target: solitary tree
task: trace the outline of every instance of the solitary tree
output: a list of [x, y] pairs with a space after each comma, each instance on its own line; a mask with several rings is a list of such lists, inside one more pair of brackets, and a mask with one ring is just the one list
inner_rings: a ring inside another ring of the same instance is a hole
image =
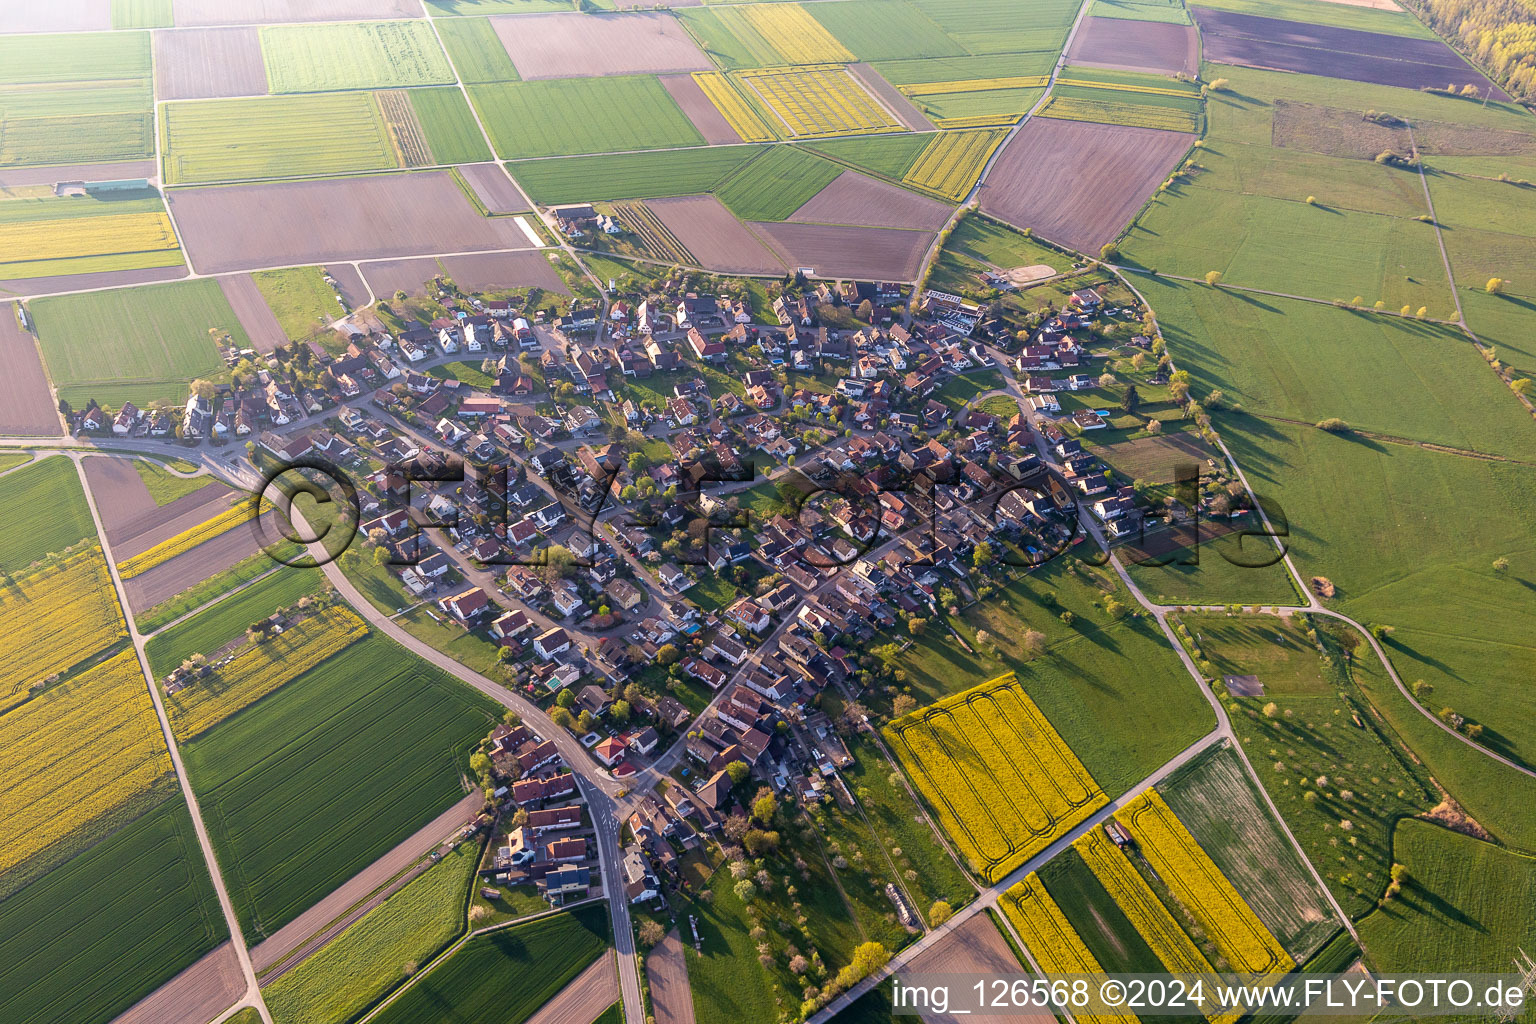
[[949, 920], [954, 912], [952, 907], [947, 901], [937, 900], [932, 904], [929, 914], [929, 922], [931, 926], [936, 927], [940, 926]]
[[1121, 401], [1121, 407], [1127, 412], [1134, 412], [1142, 402], [1137, 388], [1133, 385], [1128, 385]]
[[1488, 294], [1498, 295], [1503, 293], [1505, 286], [1505, 280], [1498, 277], [1491, 277], [1486, 284], [1485, 289]]
[[1495, 572], [1501, 575], [1507, 573], [1510, 564], [1508, 557], [1500, 556], [1493, 561], [1492, 567]]
[[1207, 285], [1216, 286], [1221, 282], [1223, 275], [1221, 271], [1215, 270], [1206, 272], [1205, 279]]

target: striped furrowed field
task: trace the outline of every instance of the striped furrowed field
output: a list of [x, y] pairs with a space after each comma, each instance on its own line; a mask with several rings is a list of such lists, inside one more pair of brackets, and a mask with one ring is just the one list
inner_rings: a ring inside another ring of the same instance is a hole
[[1155, 790], [1147, 790], [1115, 815], [1130, 831], [1143, 855], [1174, 895], [1198, 921], [1232, 971], [1248, 974], [1286, 973], [1295, 965], [1293, 961]]
[[265, 697], [368, 634], [367, 627], [355, 613], [343, 606], [332, 606], [300, 622], [284, 632], [243, 648], [228, 665], [213, 669], [209, 675], [197, 679], [187, 687], [163, 698], [173, 732], [180, 742], [193, 739], [245, 707]]
[[[58, 842], [90, 818], [107, 815], [144, 795], [172, 766], [135, 652], [127, 650], [46, 690], [36, 698], [0, 716], [0, 776], [7, 780], [0, 794], [0, 816], [7, 824], [0, 836], [0, 874]], [[89, 792], [89, 801], [80, 800], [81, 792]]]
[[151, 156], [154, 150], [152, 93], [148, 83], [128, 85], [112, 84], [92, 85], [76, 84], [47, 88], [36, 86], [0, 86], [0, 166], [124, 160]]
[[777, 141], [779, 135], [770, 123], [762, 118], [739, 92], [726, 74], [722, 72], [694, 72], [691, 77], [745, 143]]
[[377, 101], [398, 160], [401, 166], [408, 167], [430, 166], [433, 162], [433, 157], [421, 124], [417, 118], [411, 102], [404, 90], [388, 90], [377, 93]]
[[1169, 107], [1053, 95], [1038, 112], [1041, 117], [1166, 130], [1198, 134], [1202, 129], [1203, 114]]
[[787, 64], [843, 63], [856, 61], [856, 56], [848, 50], [808, 12], [797, 4], [775, 3], [742, 8], [741, 12], [749, 24], [783, 56]]
[[1008, 133], [1006, 129], [940, 133], [923, 151], [902, 179], [902, 183], [919, 188], [954, 202], [962, 201], [975, 185], [989, 158]]
[[653, 212], [641, 201], [622, 201], [613, 205], [613, 215], [623, 223], [627, 229], [639, 238], [646, 251], [656, 258], [667, 262], [683, 264], [695, 264], [695, 259]]
[[469, 93], [499, 155], [507, 159], [618, 152], [703, 145], [703, 138], [654, 75], [635, 75], [574, 79], [557, 79], [472, 86]]
[[260, 30], [261, 46], [270, 89], [274, 93], [297, 93], [442, 84], [454, 82], [454, 74], [430, 24], [423, 21], [381, 21], [377, 22], [266, 26]]
[[925, 83], [903, 86], [899, 90], [910, 97], [917, 97], [948, 93], [984, 92], [993, 90], [1042, 87], [1049, 81], [1049, 77], [1044, 75], [1034, 75]]
[[877, 102], [840, 66], [826, 66], [771, 69], [739, 72], [739, 77], [762, 98], [782, 120], [792, 136], [807, 138], [903, 131], [904, 127]]
[[0, 225], [0, 264], [26, 260], [63, 259], [94, 255], [169, 250], [179, 247], [168, 216], [163, 213], [132, 213], [119, 215]]
[[[1024, 945], [1044, 973], [1052, 975], [1101, 974], [1105, 971], [1096, 960], [1047, 892], [1037, 874], [1031, 873], [1025, 880], [1008, 889], [999, 899], [1000, 910], [1018, 932]], [[1138, 1018], [1128, 1014], [1089, 1015], [1075, 1012], [1074, 1017], [1085, 1024], [1136, 1024]]]
[[66, 673], [86, 659], [126, 638], [126, 626], [100, 548], [93, 544], [63, 556], [59, 563], [22, 577], [12, 577], [0, 593], [0, 620], [7, 626], [0, 647], [0, 711], [27, 701], [30, 688], [55, 674]]
[[893, 721], [884, 729], [897, 756], [943, 827], [980, 875], [994, 883], [1108, 802], [1105, 794], [1011, 675], [984, 683]]
[[400, 164], [374, 95], [367, 93], [340, 93], [255, 99], [180, 101], [163, 104], [164, 172], [168, 184], [299, 176], [397, 168]]
[[[1215, 975], [1211, 965], [1124, 853], [1115, 847], [1100, 829], [1093, 829], [1083, 835], [1072, 845], [1168, 971], [1174, 974], [1208, 978]], [[1214, 1009], [1206, 1014], [1212, 1020], [1236, 1020]]]
[[252, 517], [249, 501], [240, 501], [217, 515], [166, 540], [139, 554], [119, 562], [117, 567], [121, 578], [128, 579], [143, 573], [229, 530], [250, 522]]

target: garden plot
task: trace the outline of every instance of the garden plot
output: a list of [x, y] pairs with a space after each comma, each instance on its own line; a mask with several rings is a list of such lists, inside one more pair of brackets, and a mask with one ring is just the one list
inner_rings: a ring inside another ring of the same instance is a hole
[[1106, 803], [1108, 798], [1011, 675], [980, 685], [894, 721], [883, 730], [898, 758], [948, 834], [980, 875], [995, 883]]
[[944, 227], [952, 213], [950, 206], [852, 171], [846, 171], [787, 218], [792, 222], [814, 224], [836, 224], [937, 231]]
[[900, 281], [915, 280], [924, 257], [936, 237], [932, 232], [866, 227], [843, 227], [814, 224], [760, 223], [751, 225], [788, 267], [813, 269], [815, 276]]
[[781, 274], [785, 267], [756, 235], [743, 226], [712, 194], [648, 200], [646, 204], [675, 238], [695, 257], [699, 265], [707, 269], [736, 273]]
[[377, 259], [445, 251], [457, 252], [527, 247], [527, 238], [510, 219], [482, 217], [445, 170], [358, 178], [171, 190], [168, 199], [186, 244], [201, 272], [214, 273], [338, 260]]
[[511, 57], [520, 77], [525, 80], [711, 70], [713, 65], [671, 14], [663, 12], [634, 12], [592, 15], [573, 12], [492, 17], [491, 21]]
[[265, 95], [268, 91], [267, 74], [263, 61], [259, 31], [252, 26], [208, 29], [177, 29], [158, 31], [153, 34], [156, 97], [161, 100], [192, 99]]
[[1066, 55], [1073, 63], [1116, 69], [1195, 75], [1199, 70], [1199, 39], [1193, 26], [1161, 22], [1137, 21], [1114, 18], [1087, 17], [1084, 21]]

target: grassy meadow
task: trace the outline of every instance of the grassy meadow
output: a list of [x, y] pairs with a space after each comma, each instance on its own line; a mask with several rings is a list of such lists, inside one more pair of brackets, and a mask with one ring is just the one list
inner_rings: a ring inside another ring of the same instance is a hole
[[705, 141], [655, 76], [621, 76], [615, 77], [499, 83], [473, 86], [468, 90], [500, 158], [512, 159], [702, 146]]
[[0, 478], [0, 518], [9, 523], [24, 524], [24, 528], [0, 531], [0, 573], [8, 575], [24, 570], [50, 553], [63, 551], [87, 537], [94, 537], [95, 529], [76, 467], [68, 457], [42, 458]]
[[547, 206], [584, 201], [643, 199], [708, 192], [761, 151], [755, 146], [726, 146], [647, 153], [590, 156], [553, 160], [530, 160], [511, 162], [508, 167], [517, 182], [533, 201]]

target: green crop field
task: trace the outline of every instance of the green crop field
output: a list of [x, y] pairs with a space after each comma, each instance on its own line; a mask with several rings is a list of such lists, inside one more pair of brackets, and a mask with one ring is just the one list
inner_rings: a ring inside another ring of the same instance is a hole
[[0, 36], [0, 85], [50, 83], [111, 82], [122, 85], [138, 79], [147, 84], [151, 71], [150, 33], [129, 32], [74, 33], [41, 35], [29, 34]]
[[133, 459], [131, 465], [143, 481], [157, 506], [165, 506], [186, 495], [199, 490], [214, 482], [215, 478], [210, 473], [188, 478], [172, 474], [162, 463], [149, 459]]
[[991, 117], [999, 124], [1017, 120], [1030, 110], [1043, 94], [1043, 88], [1005, 88], [984, 90], [926, 94], [912, 100], [932, 120], [939, 121], [951, 119]]
[[708, 56], [721, 67], [727, 69], [759, 68], [783, 64], [783, 59], [769, 40], [762, 36], [737, 7], [683, 7], [676, 11], [678, 18]]
[[479, 858], [479, 844], [469, 841], [374, 908], [313, 955], [265, 989], [264, 996], [276, 1024], [343, 1024], [375, 1003], [408, 976], [407, 964], [423, 965], [466, 929], [465, 906]]
[[1017, 0], [910, 0], [913, 4], [925, 13], [970, 54], [1009, 54], [1027, 51], [1060, 51], [1065, 41], [1068, 30], [1080, 6], [1075, 0], [1036, 0], [1028, 5], [1028, 18], [1021, 18]]
[[500, 156], [507, 159], [629, 151], [703, 145], [703, 138], [654, 76], [613, 77], [491, 84], [470, 87], [470, 95]]
[[318, 569], [279, 567], [272, 574], [200, 612], [171, 629], [158, 634], [147, 642], [145, 649], [155, 676], [164, 676], [193, 653], [209, 653], [240, 636], [250, 624], [270, 615], [279, 608], [294, 605], [300, 598], [318, 593], [325, 581]]
[[0, 903], [0, 1018], [11, 1024], [105, 1024], [209, 951], [228, 935], [184, 802], [177, 796]]
[[1047, 891], [1104, 971], [1110, 973], [1160, 973], [1166, 969], [1141, 934], [1126, 916], [1076, 849], [1067, 847], [1037, 872]]
[[531, 199], [544, 206], [587, 201], [653, 198], [709, 192], [760, 150], [752, 146], [728, 146], [651, 153], [580, 157], [571, 159], [518, 161], [509, 165], [510, 172]]
[[197, 182], [273, 178], [396, 168], [400, 164], [374, 96], [366, 92], [268, 98], [174, 102], [163, 104], [164, 169], [169, 184]]
[[82, 409], [90, 398], [115, 406], [128, 394], [142, 406], [153, 400], [185, 402], [187, 381], [221, 372], [225, 367], [210, 335], [210, 329], [227, 332], [238, 349], [251, 344], [215, 280], [207, 279], [44, 298], [27, 304], [35, 323], [45, 363], [61, 397]]
[[471, 163], [491, 160], [491, 155], [485, 139], [461, 90], [455, 87], [408, 90], [406, 95], [424, 131], [433, 156], [439, 164]]
[[1360, 921], [1360, 932], [1376, 969], [1392, 973], [1431, 972], [1450, 962], [1460, 971], [1509, 973], [1514, 949], [1536, 946], [1536, 919], [1529, 911], [1536, 898], [1536, 860], [1424, 822], [1400, 822], [1393, 843], [1395, 859], [1406, 866], [1410, 876], [1399, 895]]
[[908, 134], [868, 136], [821, 140], [805, 144], [805, 148], [854, 166], [899, 181], [907, 172], [935, 137], [931, 134]]
[[923, 84], [1048, 75], [1056, 63], [1057, 55], [1053, 52], [1028, 52], [1007, 54], [886, 61], [871, 64], [884, 78], [898, 87]]
[[841, 166], [789, 146], [775, 146], [769, 148], [718, 187], [716, 193], [721, 202], [741, 219], [755, 221], [783, 221], [845, 171]]
[[431, 1018], [521, 1024], [603, 952], [610, 942], [608, 908], [600, 902], [472, 939], [437, 968], [413, 985], [374, 1019], [381, 1024], [411, 1024]]
[[0, 514], [5, 522], [25, 525], [21, 528], [0, 532], [0, 573], [10, 574], [26, 568], [49, 553], [62, 551], [88, 537], [94, 538], [95, 530], [77, 470], [69, 459], [51, 456], [0, 478]]
[[111, 0], [111, 24], [114, 29], [167, 28], [174, 24], [172, 0]]
[[1205, 659], [1212, 663], [1217, 675], [1256, 675], [1264, 686], [1266, 694], [1316, 694], [1329, 692], [1331, 685], [1325, 674], [1320, 651], [1306, 635], [1304, 625], [1296, 620], [1267, 615], [1184, 614], [1178, 619], [1186, 626]]
[[274, 93], [299, 93], [441, 84], [454, 82], [454, 74], [430, 24], [420, 20], [266, 26], [259, 31], [270, 90]]
[[[109, 81], [98, 84], [70, 83], [0, 86], [0, 121], [5, 125], [0, 137], [0, 166], [137, 159], [154, 155], [152, 90], [147, 78], [142, 81]], [[0, 36], [0, 45], [20, 38]]]
[[1185, 25], [1191, 24], [1190, 14], [1181, 3], [1171, 3], [1166, 0], [1094, 0], [1087, 13], [1093, 17], [1146, 21]]
[[840, 2], [810, 4], [806, 8], [833, 36], [862, 61], [871, 61], [963, 55], [965, 51], [942, 31], [930, 18], [905, 0], [840, 0]]
[[441, 36], [443, 44], [461, 81], [467, 84], [518, 81], [520, 77], [505, 47], [488, 19], [483, 17], [445, 19], [435, 25]]
[[470, 748], [489, 731], [496, 706], [374, 634], [183, 747], [188, 773], [197, 789], [242, 925], [251, 936], [268, 935], [370, 863], [463, 795], [460, 783]]
[[256, 272], [252, 276], [265, 301], [287, 336], [293, 340], [307, 339], [322, 327], [332, 322], [342, 313], [333, 288], [325, 282], [322, 267], [310, 266]]
[[[1329, 940], [1340, 925], [1329, 901], [1290, 842], [1286, 832], [1263, 803], [1263, 796], [1231, 746], [1225, 743], [1207, 751], [1157, 786], [1172, 810], [1264, 924], [1299, 964]], [[1255, 756], [1257, 770], [1266, 766]]]

